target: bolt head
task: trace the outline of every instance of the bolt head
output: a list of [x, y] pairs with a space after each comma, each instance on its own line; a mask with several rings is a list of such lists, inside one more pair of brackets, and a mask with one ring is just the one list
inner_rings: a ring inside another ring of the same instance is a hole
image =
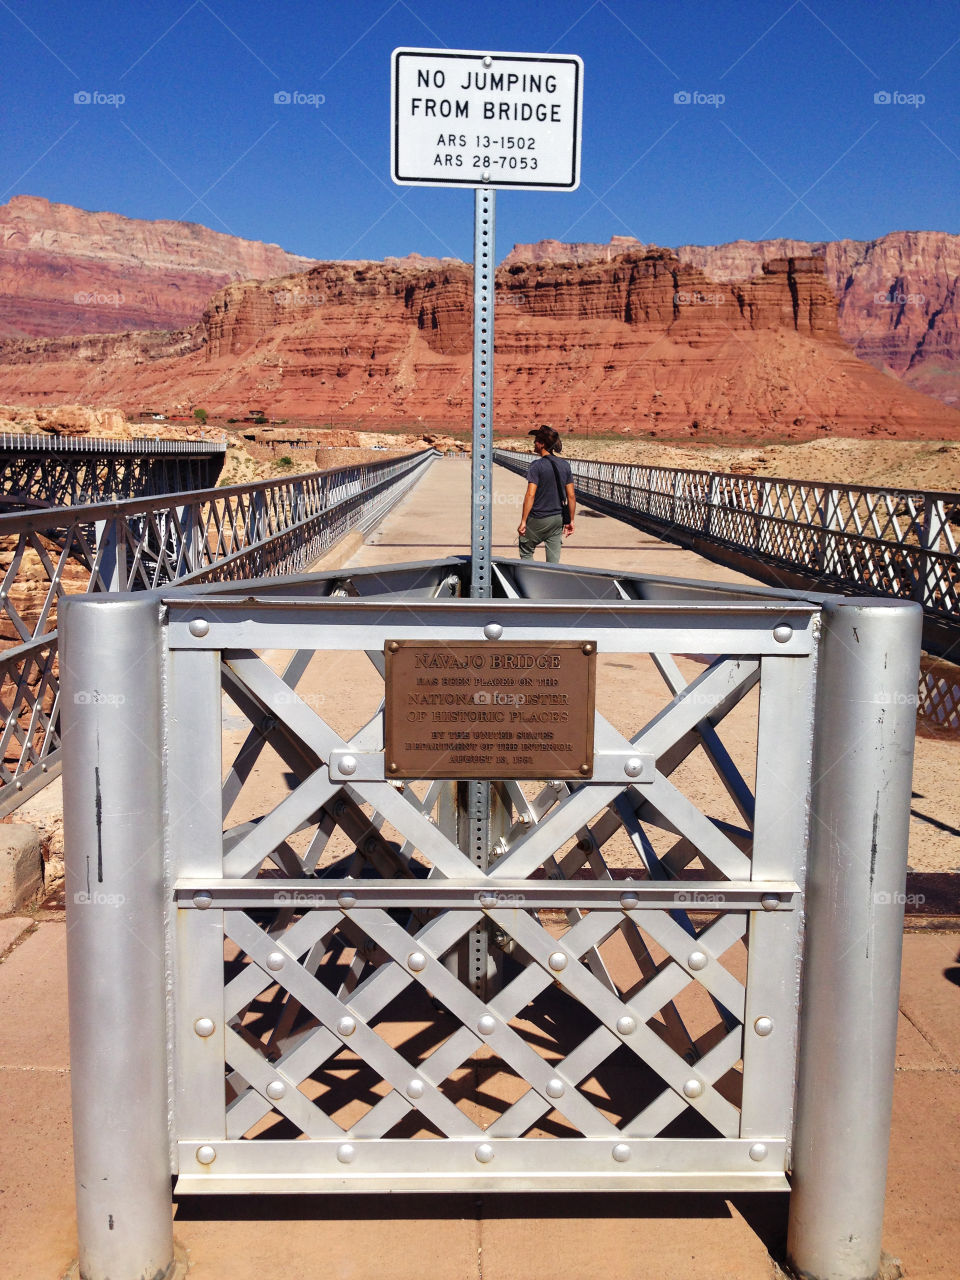
[[488, 69], [492, 64], [492, 58], [489, 56], [485, 56], [483, 59], [483, 66]]
[[486, 1014], [480, 1017], [477, 1024], [477, 1029], [480, 1034], [485, 1035], [490, 1035], [496, 1030], [496, 1020], [492, 1015]]
[[426, 968], [427, 962], [426, 956], [421, 951], [414, 951], [408, 955], [407, 962], [409, 969], [415, 972], [421, 972]]
[[418, 1099], [423, 1096], [425, 1087], [424, 1082], [418, 1079], [413, 1079], [408, 1084], [406, 1088], [406, 1092], [409, 1097], [413, 1099]]
[[194, 1026], [195, 1033], [202, 1038], [206, 1038], [212, 1035], [215, 1030], [215, 1024], [212, 1018], [206, 1017], [200, 1017], [195, 1021]]
[[213, 898], [211, 894], [204, 891], [194, 893], [193, 898], [194, 906], [200, 910], [204, 910], [209, 909], [213, 902]]
[[589, 763], [584, 762], [579, 768], [579, 773], [584, 776], [588, 776], [592, 773], [592, 769]]
[[761, 897], [761, 906], [766, 911], [771, 911], [776, 909], [780, 904], [780, 899], [779, 895], [771, 894], [766, 894]]
[[773, 1020], [767, 1016], [759, 1016], [754, 1023], [754, 1030], [757, 1035], [763, 1037], [769, 1036], [772, 1032], [774, 1027]]
[[787, 624], [780, 624], [773, 629], [773, 637], [776, 642], [782, 644], [789, 642], [793, 635], [793, 628]]
[[357, 903], [357, 899], [355, 895], [348, 892], [344, 892], [338, 895], [338, 906], [343, 910], [347, 910], [355, 907]]
[[581, 645], [581, 650], [583, 654], [588, 656], [592, 654], [596, 651], [596, 645], [591, 642], [586, 642]]
[[[496, 640], [502, 637], [503, 631], [502, 625], [496, 622], [490, 622], [484, 626], [484, 637], [490, 640]], [[490, 174], [486, 174], [484, 178], [488, 178]]]
[[703, 970], [708, 965], [708, 956], [703, 952], [699, 950], [694, 950], [689, 955], [687, 959], [687, 967], [692, 970], [697, 971]]
[[489, 1163], [494, 1157], [494, 1151], [493, 1146], [489, 1143], [480, 1143], [475, 1150], [475, 1157], [478, 1162], [483, 1163]]
[[216, 1152], [213, 1146], [205, 1144], [197, 1148], [196, 1155], [196, 1160], [203, 1165], [209, 1165], [213, 1163], [216, 1157]]
[[356, 1021], [352, 1016], [346, 1015], [340, 1018], [336, 1025], [337, 1032], [340, 1036], [345, 1037], [352, 1035], [356, 1028]]
[[339, 772], [346, 775], [351, 775], [355, 773], [358, 766], [358, 762], [355, 756], [347, 754], [341, 757], [339, 761]]
[[201, 618], [191, 620], [187, 628], [192, 636], [199, 638], [206, 636], [209, 631], [209, 622], [205, 619]]
[[624, 763], [624, 773], [630, 777], [638, 777], [643, 771], [643, 761], [637, 757], [631, 757]]
[[286, 1093], [286, 1084], [281, 1081], [271, 1081], [266, 1088], [266, 1092], [268, 1097], [273, 1100], [278, 1100], [283, 1098]]
[[616, 1028], [619, 1034], [623, 1036], [629, 1035], [635, 1032], [637, 1024], [635, 1018], [630, 1015], [623, 1015], [617, 1019]]
[[691, 1099], [697, 1098], [702, 1095], [704, 1087], [701, 1081], [692, 1078], [683, 1083], [682, 1090], [685, 1096]]
[[336, 1154], [339, 1162], [347, 1164], [352, 1163], [356, 1156], [356, 1149], [351, 1143], [343, 1143], [338, 1146]]
[[631, 1151], [629, 1145], [625, 1143], [618, 1143], [613, 1146], [611, 1154], [614, 1160], [618, 1162], [625, 1162], [630, 1159]]
[[565, 1091], [565, 1086], [562, 1080], [558, 1078], [552, 1078], [547, 1083], [545, 1087], [545, 1091], [549, 1097], [556, 1099], [562, 1097]]
[[388, 652], [395, 653], [399, 651], [400, 646], [397, 641], [393, 640], [388, 642], [386, 647]]
[[758, 1142], [751, 1145], [749, 1152], [750, 1159], [757, 1162], [763, 1161], [766, 1157], [768, 1152], [767, 1147], [764, 1143]]
[[566, 967], [568, 960], [566, 954], [560, 951], [556, 951], [549, 956], [548, 963], [550, 969], [556, 972], [560, 972]]
[[392, 774], [396, 773], [399, 767], [396, 762], [389, 762], [387, 767], [387, 771]]
[[620, 904], [623, 910], [631, 910], [636, 909], [639, 905], [639, 896], [633, 893], [623, 893], [620, 898]]
[[279, 951], [273, 951], [267, 957], [266, 964], [268, 969], [275, 972], [280, 970], [284, 967], [285, 961], [285, 957], [283, 953]]

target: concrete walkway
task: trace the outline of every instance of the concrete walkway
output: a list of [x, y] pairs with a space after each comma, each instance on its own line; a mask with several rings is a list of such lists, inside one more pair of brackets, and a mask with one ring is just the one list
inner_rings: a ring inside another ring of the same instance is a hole
[[[407, 1197], [303, 1198], [255, 1197], [182, 1199], [176, 1207], [175, 1236], [188, 1249], [192, 1277], [207, 1280], [456, 1280], [768, 1280], [773, 1273], [767, 1250], [779, 1251], [786, 1219], [786, 1196], [566, 1195], [551, 1197]], [[3, 1280], [59, 1280], [76, 1254], [71, 1152], [64, 923], [56, 911], [0, 920], [0, 1227]], [[906, 935], [894, 1123], [885, 1233], [886, 1249], [902, 1259], [910, 1280], [957, 1280], [960, 1233], [956, 1210], [960, 1179], [956, 1118], [960, 1112], [960, 936], [925, 931]], [[444, 459], [349, 561], [369, 565], [434, 557], [469, 549], [469, 463]], [[582, 515], [564, 558], [567, 563], [731, 581], [735, 575], [605, 517]], [[497, 468], [494, 535], [497, 554], [513, 554], [523, 479]]]

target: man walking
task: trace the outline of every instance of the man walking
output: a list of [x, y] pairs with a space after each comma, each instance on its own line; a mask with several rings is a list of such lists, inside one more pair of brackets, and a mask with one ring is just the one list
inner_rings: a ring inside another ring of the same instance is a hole
[[569, 536], [573, 533], [576, 502], [570, 463], [553, 456], [561, 451], [562, 445], [558, 432], [549, 426], [543, 425], [529, 432], [534, 438], [533, 447], [538, 456], [530, 465], [527, 474], [528, 481], [518, 528], [520, 557], [529, 560], [540, 542], [545, 543], [546, 561], [556, 563], [560, 559], [561, 535]]

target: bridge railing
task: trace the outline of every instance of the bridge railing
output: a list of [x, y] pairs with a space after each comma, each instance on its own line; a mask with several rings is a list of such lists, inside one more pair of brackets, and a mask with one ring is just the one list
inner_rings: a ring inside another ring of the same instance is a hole
[[0, 516], [0, 641], [8, 646], [0, 656], [0, 697], [4, 718], [0, 736], [0, 815], [10, 811], [59, 773], [59, 684], [57, 658], [57, 606], [65, 595], [152, 590], [176, 581], [236, 580], [303, 570], [351, 530], [365, 528], [391, 507], [438, 455], [431, 449], [409, 456], [243, 485], [198, 491], [157, 498], [55, 508]]
[[165, 454], [181, 453], [204, 454], [225, 453], [227, 447], [225, 442], [184, 439], [166, 439], [158, 437], [136, 437], [128, 439], [118, 439], [84, 436], [66, 436], [1, 432], [0, 437], [0, 449], [23, 451], [89, 452], [124, 454], [140, 454], [144, 453]]
[[[771, 582], [792, 586], [838, 587], [860, 594], [895, 597], [921, 603], [925, 614], [925, 647], [942, 654], [960, 639], [960, 561], [956, 536], [960, 520], [960, 493], [889, 489], [577, 459], [570, 459], [577, 495], [593, 506]], [[495, 461], [522, 474], [531, 460], [530, 454], [496, 449]]]

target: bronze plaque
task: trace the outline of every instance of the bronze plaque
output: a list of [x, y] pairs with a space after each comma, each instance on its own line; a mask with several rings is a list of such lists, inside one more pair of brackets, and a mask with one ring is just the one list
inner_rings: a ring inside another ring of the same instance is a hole
[[387, 778], [542, 779], [591, 777], [593, 768], [596, 644], [590, 641], [525, 642], [485, 641], [478, 642], [390, 641], [385, 645], [385, 766]]

